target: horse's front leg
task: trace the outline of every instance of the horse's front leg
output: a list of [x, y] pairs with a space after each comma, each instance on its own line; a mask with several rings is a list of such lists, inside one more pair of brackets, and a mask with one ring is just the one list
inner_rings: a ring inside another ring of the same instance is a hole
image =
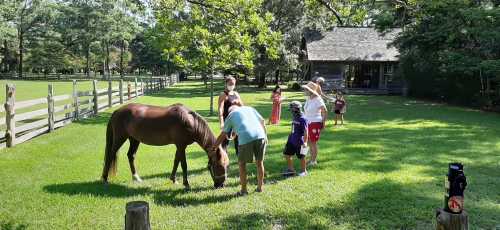
[[176, 151], [174, 162], [172, 170], [170, 177], [170, 180], [175, 184], [177, 183], [176, 178], [176, 171], [177, 171], [180, 159], [178, 151]]

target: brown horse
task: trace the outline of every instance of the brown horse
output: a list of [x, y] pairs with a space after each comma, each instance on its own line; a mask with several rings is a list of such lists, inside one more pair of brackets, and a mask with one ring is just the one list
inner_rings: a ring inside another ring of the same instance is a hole
[[183, 172], [183, 184], [189, 190], [189, 184], [187, 178], [187, 165], [185, 151], [186, 147], [196, 141], [207, 153], [208, 157], [208, 168], [216, 188], [224, 186], [229, 159], [225, 151], [220, 147], [215, 151], [211, 150], [212, 146], [216, 142], [216, 138], [206, 122], [200, 115], [181, 104], [176, 104], [166, 107], [161, 107], [138, 104], [128, 104], [114, 111], [107, 125], [105, 159], [102, 176], [102, 180], [107, 184], [109, 172], [113, 175], [116, 173], [117, 153], [119, 149], [128, 138], [130, 146], [127, 154], [133, 179], [137, 181], [142, 181], [137, 173], [134, 162], [136, 152], [140, 143], [158, 146], [173, 144], [177, 147], [174, 164], [170, 178], [175, 184], [176, 180], [176, 172], [180, 161]]

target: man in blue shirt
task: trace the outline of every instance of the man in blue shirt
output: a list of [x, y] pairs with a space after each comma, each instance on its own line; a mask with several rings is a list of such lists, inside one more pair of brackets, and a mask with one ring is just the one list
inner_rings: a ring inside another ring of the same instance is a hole
[[247, 187], [247, 181], [246, 164], [253, 162], [253, 158], [255, 158], [258, 174], [258, 186], [256, 190], [258, 192], [262, 192], [263, 179], [264, 175], [264, 167], [263, 162], [267, 141], [267, 137], [265, 125], [265, 121], [261, 115], [253, 108], [248, 106], [242, 106], [235, 104], [229, 108], [229, 114], [224, 123], [224, 128], [218, 138], [213, 148], [216, 149], [223, 141], [227, 139], [231, 132], [235, 132], [239, 139], [238, 152], [238, 158], [240, 177], [241, 190], [236, 194], [240, 196], [248, 194]]

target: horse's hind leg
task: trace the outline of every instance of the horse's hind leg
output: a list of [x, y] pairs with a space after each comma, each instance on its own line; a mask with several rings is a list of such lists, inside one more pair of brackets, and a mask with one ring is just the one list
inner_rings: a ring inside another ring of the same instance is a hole
[[136, 171], [135, 164], [134, 162], [136, 153], [138, 149], [140, 142], [131, 137], [129, 138], [130, 146], [127, 154], [131, 171], [133, 180], [138, 182], [142, 182], [142, 180], [139, 176]]
[[111, 159], [105, 159], [105, 164], [102, 177], [103, 180], [106, 184], [108, 181], [108, 173], [111, 173], [113, 177], [116, 173], [117, 163], [117, 153], [124, 142], [125, 142], [126, 138], [118, 136], [114, 136], [112, 140], [110, 141], [111, 145], [109, 149], [110, 152], [105, 155]]
[[177, 152], [176, 153], [173, 166], [172, 171], [170, 177], [170, 179], [174, 184], [177, 183], [176, 180], [176, 173], [178, 168], [179, 162], [180, 161]]

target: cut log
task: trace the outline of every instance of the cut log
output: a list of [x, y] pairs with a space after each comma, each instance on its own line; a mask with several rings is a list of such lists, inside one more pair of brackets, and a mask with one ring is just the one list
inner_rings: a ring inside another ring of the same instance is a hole
[[444, 211], [443, 209], [440, 209], [436, 210], [436, 218], [437, 224], [436, 229], [439, 230], [468, 230], [468, 215], [466, 211], [464, 209], [460, 214], [456, 214]]
[[125, 230], [150, 230], [149, 213], [149, 206], [147, 202], [143, 201], [133, 201], [126, 204], [125, 226]]

